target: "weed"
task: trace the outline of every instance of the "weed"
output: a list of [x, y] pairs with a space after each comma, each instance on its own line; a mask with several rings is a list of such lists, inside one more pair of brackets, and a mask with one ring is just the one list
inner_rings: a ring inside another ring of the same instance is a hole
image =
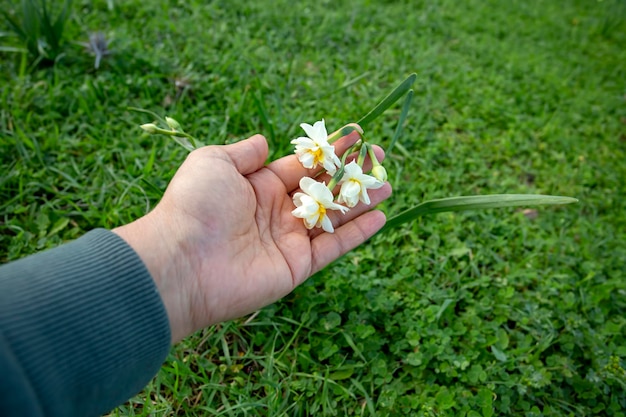
[[1, 11], [10, 27], [24, 44], [35, 62], [44, 64], [53, 63], [60, 59], [63, 53], [63, 40], [64, 30], [71, 13], [72, 0], [65, 0], [55, 19], [47, 0], [21, 0], [19, 10], [12, 15], [5, 10]]

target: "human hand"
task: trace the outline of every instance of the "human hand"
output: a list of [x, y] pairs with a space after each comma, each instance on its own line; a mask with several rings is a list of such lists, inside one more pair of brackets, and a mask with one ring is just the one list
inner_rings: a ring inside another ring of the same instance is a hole
[[[248, 314], [285, 296], [315, 272], [362, 243], [378, 231], [386, 223], [384, 214], [371, 208], [391, 195], [389, 183], [379, 189], [370, 191], [371, 205], [360, 204], [345, 214], [329, 213], [336, 231], [332, 235], [317, 229], [307, 230], [302, 221], [291, 214], [293, 209], [292, 194], [296, 191], [301, 176], [313, 176], [321, 170], [304, 169], [294, 154], [284, 157], [264, 166], [268, 153], [268, 146], [264, 136], [257, 135], [232, 145], [204, 147], [193, 151], [174, 176], [161, 201], [153, 211], [134, 222], [113, 230], [131, 245], [143, 260], [155, 281], [168, 313], [173, 342], [177, 342], [194, 331], [212, 324]], [[337, 154], [341, 155], [359, 139], [358, 133], [354, 132], [334, 143]], [[381, 148], [375, 148], [378, 160], [384, 157]], [[328, 183], [329, 176], [323, 175], [318, 178]]]

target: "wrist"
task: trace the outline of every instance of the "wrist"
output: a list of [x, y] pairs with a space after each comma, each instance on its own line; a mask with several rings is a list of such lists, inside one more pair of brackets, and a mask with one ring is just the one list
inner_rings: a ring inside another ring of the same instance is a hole
[[177, 245], [172, 243], [177, 241], [176, 237], [163, 228], [164, 222], [158, 222], [155, 217], [159, 215], [153, 211], [147, 215], [126, 225], [114, 229], [111, 231], [121, 237], [138, 255], [148, 270], [154, 281], [168, 316], [172, 338], [171, 342], [175, 343], [185, 337], [193, 329], [187, 329], [188, 324], [185, 297], [180, 284], [179, 277], [181, 273], [179, 266], [181, 257], [177, 249]]

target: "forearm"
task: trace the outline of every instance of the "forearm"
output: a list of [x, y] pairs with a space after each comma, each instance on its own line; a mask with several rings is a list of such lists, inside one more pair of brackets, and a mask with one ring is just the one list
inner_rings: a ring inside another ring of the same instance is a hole
[[137, 393], [158, 370], [169, 349], [171, 339], [167, 315], [151, 276], [138, 256], [122, 239], [107, 230], [96, 230], [71, 243], [0, 267], [0, 387], [0, 415], [15, 415], [17, 399], [38, 402], [40, 411], [47, 415], [85, 416], [102, 414]]
[[170, 217], [162, 217], [161, 210], [157, 208], [148, 214], [130, 223], [111, 230], [126, 242], [140, 258], [150, 273], [164, 305], [168, 316], [172, 343], [176, 343], [196, 330], [189, 319], [188, 314], [188, 299], [184, 287], [180, 285], [179, 275], [191, 275], [188, 262], [185, 262], [180, 242], [184, 237], [179, 236], [185, 225], [178, 225], [175, 220]]

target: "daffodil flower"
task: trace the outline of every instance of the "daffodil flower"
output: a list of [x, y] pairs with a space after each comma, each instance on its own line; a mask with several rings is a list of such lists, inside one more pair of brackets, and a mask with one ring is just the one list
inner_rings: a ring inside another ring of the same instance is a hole
[[297, 192], [293, 197], [293, 201], [296, 207], [292, 212], [292, 215], [298, 218], [303, 218], [306, 229], [311, 229], [315, 227], [321, 227], [325, 232], [333, 233], [334, 229], [331, 221], [327, 214], [327, 210], [338, 210], [344, 213], [349, 209], [346, 207], [338, 204], [333, 201], [334, 197], [332, 193], [325, 184], [308, 177], [303, 177], [299, 183], [302, 192]]
[[367, 190], [370, 189], [377, 189], [383, 186], [384, 183], [372, 176], [364, 174], [361, 168], [354, 160], [345, 166], [344, 170], [344, 174], [340, 182], [341, 186], [340, 192], [338, 198], [338, 203], [344, 203], [349, 207], [353, 207], [357, 205], [359, 200], [366, 204], [370, 204], [370, 199]]
[[329, 144], [327, 131], [323, 120], [315, 122], [313, 126], [303, 122], [300, 126], [304, 130], [308, 137], [300, 137], [291, 141], [291, 144], [296, 144], [295, 152], [299, 160], [305, 168], [314, 168], [320, 165], [331, 175], [335, 174], [337, 167], [341, 166], [341, 162], [335, 153], [334, 146]]

